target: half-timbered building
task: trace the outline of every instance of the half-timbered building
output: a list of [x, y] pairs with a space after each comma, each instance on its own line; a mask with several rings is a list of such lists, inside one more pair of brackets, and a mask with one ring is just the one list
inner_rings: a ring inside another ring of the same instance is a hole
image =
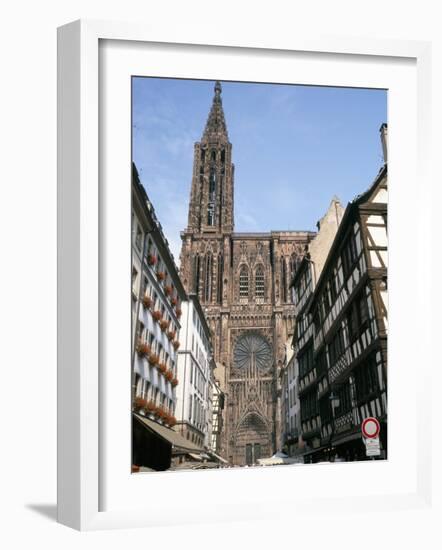
[[321, 446], [321, 422], [320, 407], [323, 407], [323, 401], [318, 400], [322, 393], [324, 369], [324, 359], [322, 355], [318, 355], [314, 361], [314, 338], [315, 334], [310, 307], [311, 302], [315, 288], [344, 214], [344, 210], [339, 200], [335, 196], [332, 200], [326, 213], [318, 223], [318, 233], [309, 245], [307, 250], [294, 275], [291, 284], [292, 300], [295, 305], [296, 325], [293, 337], [292, 346], [294, 350], [294, 371], [297, 375], [295, 393], [299, 396], [300, 408], [300, 445], [304, 450], [304, 454], [310, 453]]
[[[329, 459], [360, 460], [366, 457], [361, 431], [361, 422], [368, 416], [375, 416], [381, 424], [380, 438], [382, 459], [387, 456], [387, 252], [387, 163], [385, 162], [370, 188], [349, 203], [315, 288], [305, 311], [314, 323], [304, 337], [308, 341], [299, 352], [301, 409], [303, 432], [306, 438], [315, 438], [316, 453], [311, 454], [309, 460]], [[305, 278], [305, 287], [311, 283], [304, 263], [304, 270], [297, 275], [299, 281]], [[302, 315], [298, 324], [300, 349], [302, 344]], [[380, 131], [384, 139], [387, 127], [383, 125]], [[298, 299], [301, 305], [303, 297], [300, 293]]]

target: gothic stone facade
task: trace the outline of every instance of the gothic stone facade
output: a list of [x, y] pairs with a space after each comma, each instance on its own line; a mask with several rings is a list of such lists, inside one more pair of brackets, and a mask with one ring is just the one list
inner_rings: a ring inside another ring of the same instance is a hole
[[279, 370], [284, 359], [286, 341], [294, 328], [294, 308], [290, 301], [289, 287], [291, 276], [307, 245], [316, 234], [308, 231], [273, 231], [269, 233], [234, 233], [234, 166], [232, 162], [232, 145], [229, 141], [221, 97], [221, 85], [217, 81], [212, 105], [201, 141], [195, 143], [193, 171], [187, 228], [182, 232], [181, 277], [186, 290], [197, 294], [206, 313], [213, 338], [213, 346], [218, 378], [226, 395], [221, 452], [231, 463], [237, 465], [252, 464], [260, 457], [269, 456], [280, 448], [280, 421]]

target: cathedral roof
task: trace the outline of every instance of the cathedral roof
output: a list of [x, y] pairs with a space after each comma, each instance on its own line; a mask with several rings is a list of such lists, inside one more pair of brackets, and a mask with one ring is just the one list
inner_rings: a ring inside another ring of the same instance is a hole
[[222, 138], [226, 140], [228, 139], [227, 128], [222, 103], [221, 92], [222, 90], [220, 81], [216, 81], [214, 89], [214, 96], [210, 112], [206, 124], [202, 139], [210, 141]]

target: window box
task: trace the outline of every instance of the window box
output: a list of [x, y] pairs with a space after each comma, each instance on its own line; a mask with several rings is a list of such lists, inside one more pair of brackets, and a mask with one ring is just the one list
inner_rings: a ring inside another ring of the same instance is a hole
[[180, 318], [182, 314], [182, 312], [181, 308], [177, 307], [176, 308], [176, 314], [178, 318]]
[[176, 297], [171, 297], [170, 301], [172, 305], [172, 306], [176, 306], [177, 305], [177, 301]]
[[159, 320], [160, 322], [161, 316], [161, 312], [157, 310], [152, 313], [152, 315], [153, 319], [158, 322]]
[[140, 356], [142, 357], [147, 355], [150, 354], [151, 350], [150, 346], [147, 343], [143, 342], [139, 342], [137, 347], [137, 351]]
[[143, 305], [146, 309], [150, 309], [151, 305], [152, 307], [153, 302], [152, 298], [148, 296], [144, 296], [142, 301]]
[[174, 377], [173, 372], [172, 370], [166, 370], [165, 374], [165, 378], [169, 381], [171, 382], [172, 381]]
[[155, 353], [150, 353], [148, 357], [148, 362], [153, 366], [159, 363], [159, 359], [158, 355], [154, 354]]
[[171, 296], [172, 292], [173, 291], [171, 286], [169, 285], [165, 285], [164, 290], [164, 291], [166, 295], [167, 296]]
[[172, 379], [171, 382], [172, 386], [175, 387], [178, 385], [178, 380], [176, 377]]
[[174, 339], [176, 335], [176, 331], [169, 330], [167, 333], [167, 336], [170, 341], [174, 340]]
[[156, 274], [157, 278], [159, 281], [163, 281], [165, 278], [165, 273], [161, 271], [158, 271]]
[[179, 350], [178, 349], [180, 346], [180, 342], [178, 340], [174, 340], [172, 343], [173, 346], [175, 350]]
[[157, 261], [157, 257], [156, 256], [152, 254], [148, 254], [147, 259], [147, 263], [151, 266], [152, 266], [156, 265]]
[[161, 373], [165, 374], [167, 371], [167, 367], [165, 363], [159, 363], [158, 365], [158, 369]]
[[170, 323], [170, 322], [164, 319], [163, 319], [159, 322], [161, 330], [164, 332], [168, 327]]
[[134, 408], [138, 409], [140, 411], [145, 411], [147, 407], [147, 400], [141, 397], [136, 397], [134, 400]]

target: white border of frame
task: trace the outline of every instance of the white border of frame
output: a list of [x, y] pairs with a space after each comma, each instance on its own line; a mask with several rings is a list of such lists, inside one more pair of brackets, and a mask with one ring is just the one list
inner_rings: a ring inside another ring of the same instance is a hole
[[[112, 22], [78, 21], [59, 28], [58, 43], [58, 274], [58, 521], [80, 530], [152, 525], [145, 509], [125, 509], [108, 512], [99, 512], [99, 336], [99, 193], [98, 69], [99, 40], [103, 39], [181, 44], [205, 44], [186, 37], [185, 30], [170, 37], [147, 26]], [[431, 43], [365, 39], [350, 37], [323, 37], [316, 39], [297, 36], [288, 40], [282, 38], [269, 44], [263, 39], [252, 42], [234, 36], [209, 45], [283, 50], [415, 58], [417, 62], [418, 80], [418, 173], [423, 185], [423, 199], [431, 204], [431, 187], [429, 162], [431, 106], [430, 99]], [[418, 407], [418, 436], [423, 452], [418, 455], [418, 488], [415, 494], [364, 498], [360, 503], [361, 509], [378, 509], [407, 508], [426, 505], [431, 500], [431, 449], [423, 444], [429, 433], [430, 403], [420, 388]], [[430, 301], [431, 269], [426, 284], [422, 285], [419, 298], [424, 313], [430, 318]], [[431, 220], [429, 215], [426, 220], [420, 220], [419, 233], [428, 236]], [[429, 384], [430, 374], [428, 364], [419, 384]], [[346, 499], [342, 507], [343, 513], [355, 505], [355, 499]], [[244, 514], [244, 520], [253, 517], [253, 507]], [[306, 509], [313, 504], [306, 502]]]

